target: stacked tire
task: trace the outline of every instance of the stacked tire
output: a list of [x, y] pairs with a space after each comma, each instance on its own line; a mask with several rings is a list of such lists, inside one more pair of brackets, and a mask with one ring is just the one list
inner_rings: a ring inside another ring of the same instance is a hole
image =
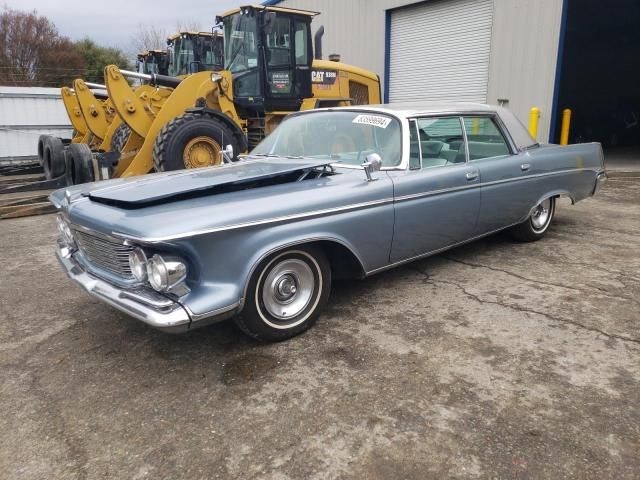
[[39, 137], [38, 146], [38, 152], [39, 160], [42, 166], [47, 179], [55, 179], [65, 174], [65, 148], [64, 144], [60, 138], [47, 135], [43, 135]]
[[67, 185], [73, 185], [95, 181], [94, 177], [92, 161], [92, 152], [88, 145], [80, 142], [75, 144], [71, 144], [67, 147], [66, 154], [65, 176]]

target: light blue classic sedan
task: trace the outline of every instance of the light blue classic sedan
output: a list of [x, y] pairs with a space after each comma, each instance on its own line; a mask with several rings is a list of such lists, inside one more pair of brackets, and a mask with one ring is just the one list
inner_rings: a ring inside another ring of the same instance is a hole
[[260, 340], [281, 340], [303, 332], [314, 323], [329, 297], [333, 277], [365, 277], [508, 228], [519, 241], [539, 240], [551, 225], [557, 198], [564, 195], [574, 202], [593, 196], [606, 178], [601, 147], [596, 143], [562, 146], [537, 144], [513, 114], [502, 108], [484, 105], [451, 103], [434, 105], [392, 105], [326, 109], [292, 114], [245, 159], [219, 167], [163, 173], [77, 186], [54, 192], [49, 199], [58, 207], [59, 246], [56, 254], [68, 275], [92, 295], [150, 325], [171, 332], [184, 331], [232, 317], [243, 331]]

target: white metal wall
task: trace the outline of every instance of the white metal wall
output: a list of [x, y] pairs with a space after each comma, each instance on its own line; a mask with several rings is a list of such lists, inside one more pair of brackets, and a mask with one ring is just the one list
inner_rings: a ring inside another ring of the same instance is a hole
[[60, 89], [56, 88], [26, 87], [0, 87], [0, 164], [14, 163], [31, 160], [37, 157], [37, 141], [40, 134], [47, 134], [67, 138], [72, 136], [72, 128], [61, 98]]
[[508, 100], [507, 107], [515, 113], [523, 123], [528, 124], [529, 110], [535, 106], [541, 109], [538, 141], [548, 142], [555, 84], [555, 80], [563, 0], [494, 0], [494, 14], [489, 79], [488, 102], [496, 104], [501, 99]]
[[389, 95], [389, 102], [403, 102], [419, 100], [438, 101], [467, 101], [484, 103], [487, 99], [488, 79], [492, 24], [493, 0], [441, 0], [422, 3], [393, 11], [391, 15], [390, 36]]
[[[526, 124], [529, 110], [534, 105], [541, 109], [539, 141], [547, 141], [553, 98], [562, 7], [563, 0], [493, 0], [493, 13], [488, 76], [487, 103], [497, 103], [499, 99], [507, 99], [509, 108]], [[326, 31], [323, 43], [325, 56], [330, 53], [340, 53], [344, 61], [373, 71], [379, 75], [384, 84], [385, 58], [385, 20], [387, 11], [413, 4], [449, 0], [430, 0], [423, 2], [412, 0], [283, 0], [278, 6], [307, 9], [322, 12], [313, 20], [314, 30], [324, 24]]]

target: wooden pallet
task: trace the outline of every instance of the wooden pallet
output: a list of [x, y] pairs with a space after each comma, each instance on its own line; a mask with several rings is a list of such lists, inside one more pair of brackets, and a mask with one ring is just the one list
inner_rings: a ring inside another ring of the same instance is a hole
[[16, 218], [20, 217], [52, 213], [56, 211], [55, 207], [48, 201], [48, 194], [53, 190], [39, 190], [39, 191], [4, 194], [0, 195], [0, 219]]
[[41, 168], [31, 165], [25, 167], [15, 166], [0, 168], [0, 219], [16, 218], [55, 212], [55, 208], [48, 200], [48, 195], [56, 188], [61, 187], [60, 182], [46, 180]]

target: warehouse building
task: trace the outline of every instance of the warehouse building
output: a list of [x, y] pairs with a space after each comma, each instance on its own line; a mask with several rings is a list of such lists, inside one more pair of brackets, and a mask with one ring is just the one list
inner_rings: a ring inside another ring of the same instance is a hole
[[386, 102], [425, 100], [473, 101], [507, 105], [526, 125], [531, 107], [540, 108], [538, 141], [558, 142], [562, 112], [566, 107], [573, 111], [570, 141], [601, 141], [605, 146], [640, 150], [640, 0], [439, 0], [269, 0], [264, 4], [322, 12], [314, 21], [315, 28], [324, 25], [326, 31], [323, 41], [323, 53], [339, 53], [343, 61], [369, 69], [379, 74], [383, 83], [383, 96]]

